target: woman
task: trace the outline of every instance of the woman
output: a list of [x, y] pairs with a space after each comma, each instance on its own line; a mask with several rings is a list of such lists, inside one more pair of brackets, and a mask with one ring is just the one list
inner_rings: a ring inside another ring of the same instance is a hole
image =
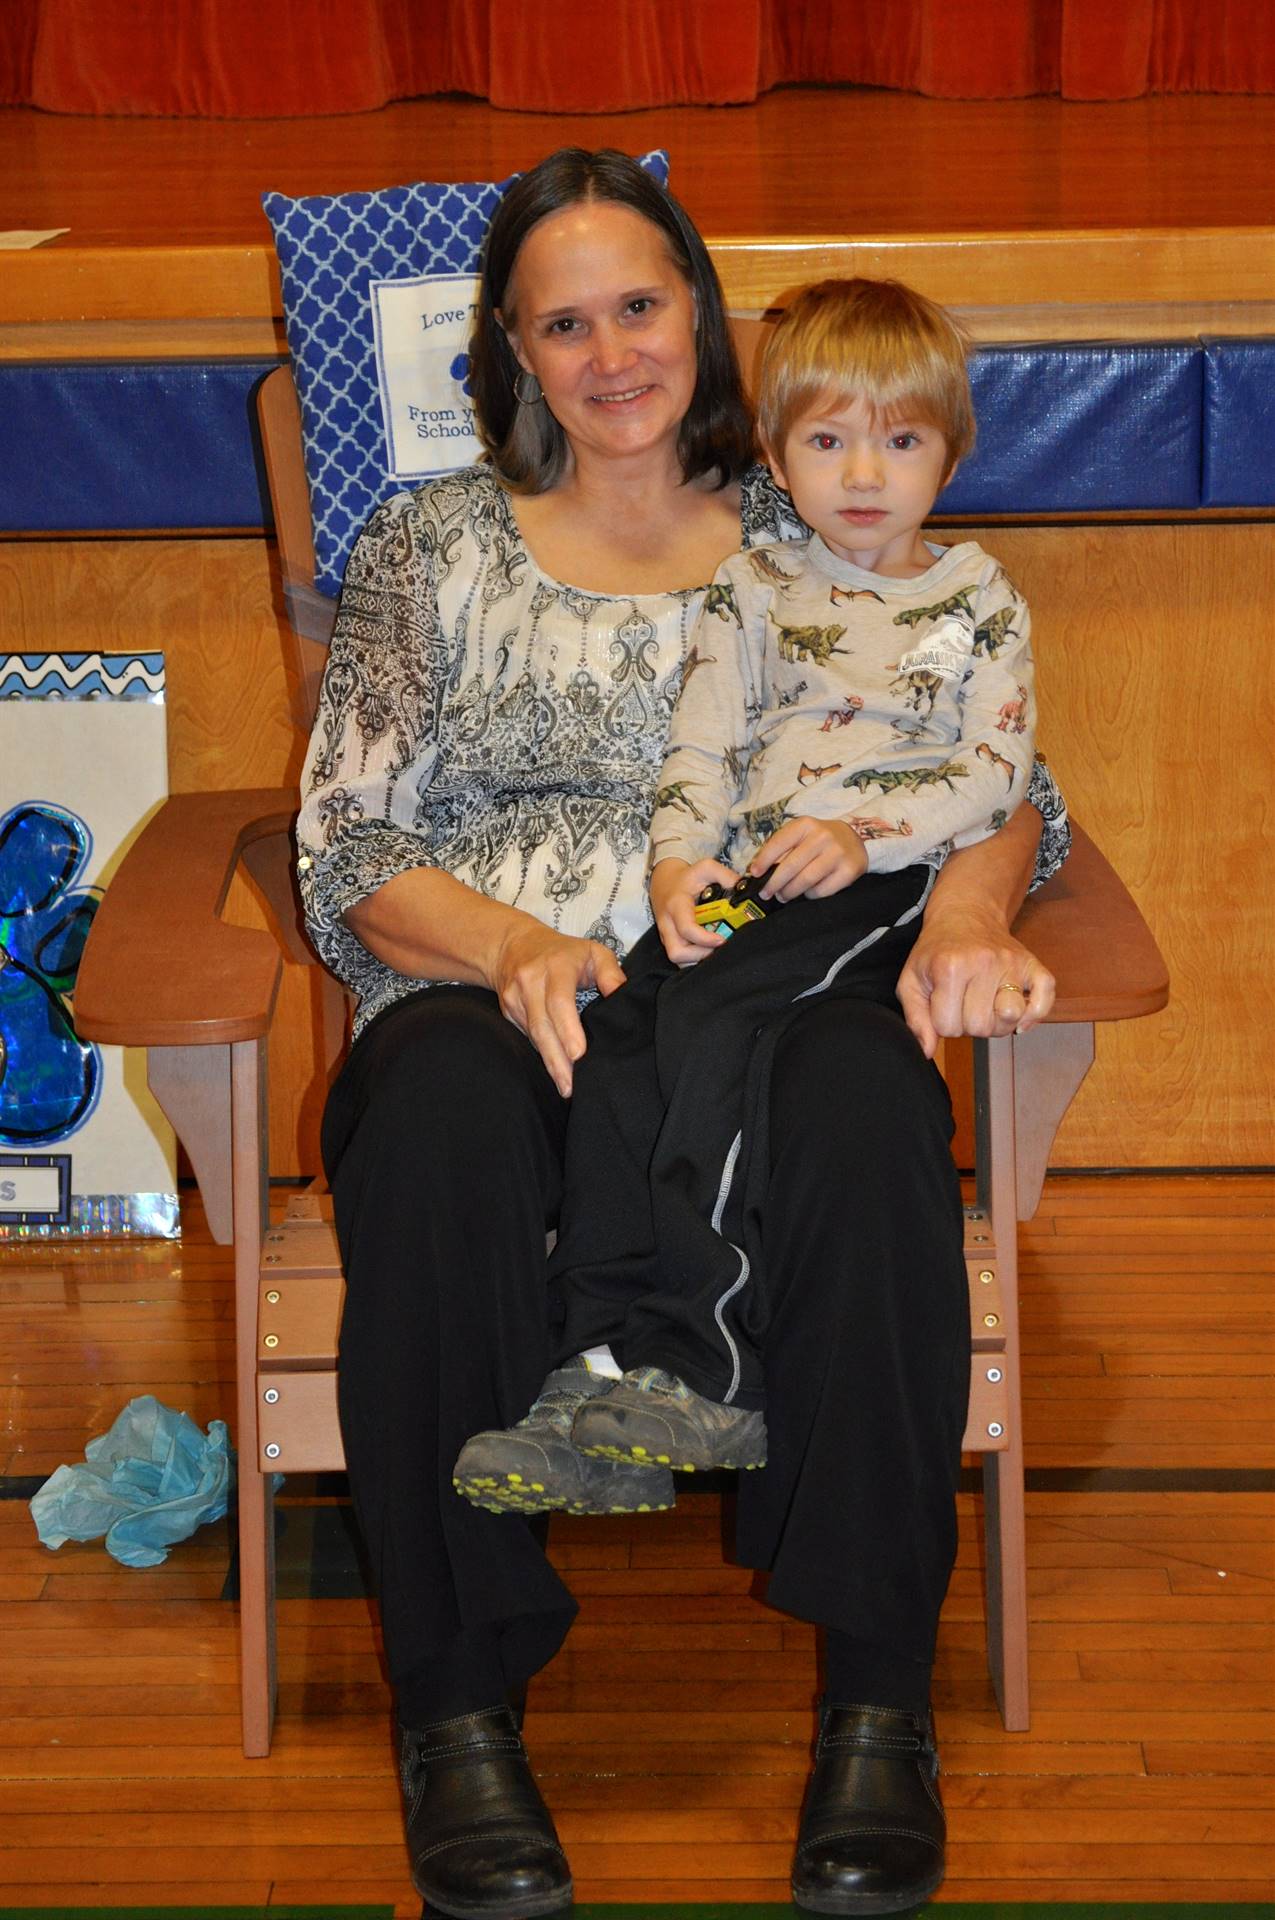
[[[751, 456], [751, 429], [711, 262], [682, 209], [623, 155], [555, 154], [512, 187], [492, 223], [472, 352], [475, 400], [491, 462], [388, 502], [371, 520], [350, 563], [306, 775], [300, 862], [312, 933], [323, 957], [360, 995], [355, 1044], [329, 1101], [323, 1138], [347, 1280], [340, 1377], [341, 1414], [353, 1496], [375, 1570], [399, 1722], [408, 1841], [417, 1889], [447, 1914], [541, 1914], [568, 1904], [571, 1879], [506, 1703], [560, 1646], [575, 1608], [525, 1521], [456, 1498], [451, 1467], [466, 1439], [524, 1416], [559, 1440], [579, 1397], [579, 1376], [550, 1381], [543, 1241], [558, 1208], [566, 1098], [584, 1044], [579, 999], [622, 988], [621, 954], [648, 924], [642, 882], [646, 826], [690, 625], [719, 561], [742, 544], [800, 531]], [[953, 1491], [967, 1390], [968, 1327], [949, 1107], [930, 1058], [940, 1034], [1023, 1031], [1049, 1010], [1053, 981], [1007, 930], [1035, 858], [1041, 815], [1025, 807], [996, 838], [951, 858], [939, 877], [913, 954], [894, 995], [801, 1015], [777, 1051], [769, 1118], [775, 1147], [764, 1224], [776, 1285], [767, 1352], [771, 1465], [741, 1486], [740, 1557], [770, 1570], [770, 1601], [827, 1629], [821, 1741], [794, 1866], [794, 1895], [818, 1912], [888, 1911], [922, 1897], [942, 1879], [943, 1830], [927, 1701], [935, 1628], [954, 1550]], [[585, 1461], [579, 1506], [635, 1505], [606, 1461]], [[1037, 870], [1048, 874], [1066, 851], [1056, 792], [1042, 779], [1034, 797], [1053, 821]], [[847, 1085], [874, 1121], [842, 1154]]]

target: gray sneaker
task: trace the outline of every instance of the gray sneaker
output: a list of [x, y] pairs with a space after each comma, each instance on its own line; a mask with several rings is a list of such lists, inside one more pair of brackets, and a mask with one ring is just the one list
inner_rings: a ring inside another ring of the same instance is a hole
[[675, 1505], [674, 1485], [667, 1467], [654, 1472], [633, 1462], [585, 1457], [572, 1443], [572, 1422], [580, 1407], [615, 1388], [618, 1383], [575, 1362], [550, 1374], [529, 1413], [510, 1429], [481, 1432], [469, 1439], [457, 1459], [452, 1480], [455, 1490], [473, 1504], [495, 1513], [516, 1512], [531, 1514], [558, 1510], [582, 1514], [664, 1511]]
[[581, 1402], [572, 1431], [573, 1444], [585, 1455], [635, 1463], [647, 1470], [707, 1471], [722, 1468], [754, 1469], [765, 1465], [767, 1440], [763, 1413], [712, 1402], [694, 1392], [678, 1376], [651, 1366], [629, 1370], [604, 1398]]

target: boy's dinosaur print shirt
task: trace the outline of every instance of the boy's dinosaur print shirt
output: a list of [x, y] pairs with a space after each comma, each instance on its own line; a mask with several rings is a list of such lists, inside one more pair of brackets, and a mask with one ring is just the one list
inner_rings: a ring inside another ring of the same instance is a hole
[[785, 819], [798, 816], [842, 819], [863, 839], [869, 870], [894, 870], [923, 860], [938, 866], [949, 851], [992, 835], [1025, 796], [1033, 765], [1035, 708], [1028, 608], [999, 564], [973, 543], [932, 549], [935, 561], [923, 574], [904, 580], [878, 575], [841, 558], [816, 535], [745, 551], [724, 563], [705, 598], [687, 658], [652, 822], [650, 859], [721, 857], [740, 873]]
[[[503, 488], [488, 467], [461, 471], [390, 499], [372, 515], [349, 564], [303, 780], [298, 869], [310, 936], [324, 962], [358, 995], [356, 1034], [377, 1013], [427, 983], [394, 970], [365, 948], [343, 918], [347, 909], [409, 869], [439, 868], [491, 899], [523, 908], [564, 933], [587, 935], [622, 953], [650, 924], [644, 880], [647, 835], [672, 709], [705, 588], [665, 594], [589, 594], [545, 576], [525, 546]], [[806, 531], [762, 468], [751, 469], [742, 483], [740, 545], [800, 539]], [[1063, 799], [1043, 765], [1036, 768], [1030, 797], [1045, 820], [1034, 883], [1048, 879], [1065, 857], [1069, 836]]]

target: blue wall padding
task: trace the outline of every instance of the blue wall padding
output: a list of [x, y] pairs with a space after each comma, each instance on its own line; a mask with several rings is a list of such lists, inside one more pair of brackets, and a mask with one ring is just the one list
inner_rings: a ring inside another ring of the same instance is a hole
[[[972, 364], [980, 443], [938, 503], [940, 514], [1032, 514], [1275, 504], [1275, 340], [1225, 340], [1177, 343], [1050, 343], [983, 347]], [[270, 523], [252, 395], [277, 360], [0, 364], [0, 531], [259, 528]]]
[[975, 451], [939, 499], [938, 513], [1028, 513], [1145, 509], [1190, 509], [1199, 506], [1203, 352], [1198, 342], [1141, 344], [1088, 342], [981, 347], [971, 366], [979, 437]]
[[269, 524], [269, 511], [252, 392], [278, 360], [225, 359], [212, 361], [13, 363], [0, 366], [0, 529], [16, 531], [254, 528]]
[[1213, 507], [1275, 506], [1275, 341], [1269, 338], [1209, 337], [1204, 340], [1205, 431], [1203, 457], [1203, 504]]

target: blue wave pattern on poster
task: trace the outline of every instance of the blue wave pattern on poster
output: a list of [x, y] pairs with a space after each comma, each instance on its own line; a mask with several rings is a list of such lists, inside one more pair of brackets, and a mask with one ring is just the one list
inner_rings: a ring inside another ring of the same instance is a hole
[[104, 654], [95, 652], [79, 654], [0, 654], [0, 699], [31, 698], [80, 700], [109, 698], [164, 703], [164, 654]]
[[67, 995], [71, 992], [100, 893], [76, 886], [91, 852], [91, 837], [85, 823], [73, 813], [48, 801], [20, 803], [0, 819], [0, 1143], [16, 1146], [42, 1145], [65, 1139], [84, 1125], [99, 1101], [103, 1064], [98, 1048], [77, 1038]]

